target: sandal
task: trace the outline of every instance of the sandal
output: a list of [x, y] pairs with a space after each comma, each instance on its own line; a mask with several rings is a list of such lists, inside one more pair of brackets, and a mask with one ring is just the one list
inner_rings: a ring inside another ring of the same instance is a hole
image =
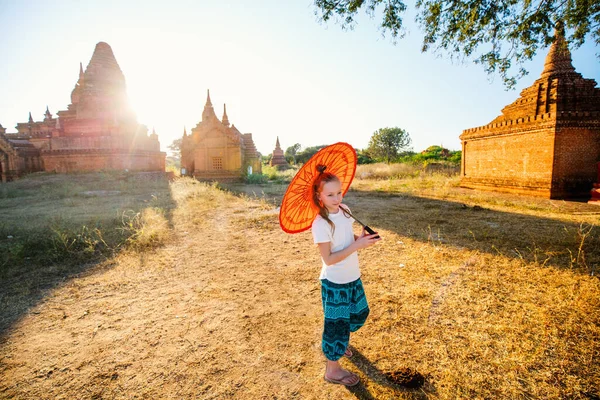
[[[328, 378], [325, 374], [324, 376], [324, 380], [330, 383], [335, 384], [340, 384], [344, 386], [349, 387], [356, 386], [359, 382], [360, 384], [360, 378], [356, 375], [352, 373], [348, 373], [350, 374], [346, 375], [340, 379], [338, 379]], [[353, 380], [356, 379], [355, 381]]]

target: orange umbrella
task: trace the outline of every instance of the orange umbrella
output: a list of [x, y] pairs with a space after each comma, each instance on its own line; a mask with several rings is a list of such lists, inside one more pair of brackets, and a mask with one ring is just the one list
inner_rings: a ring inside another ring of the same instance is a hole
[[[312, 200], [313, 191], [312, 184], [319, 173], [317, 169], [317, 165], [326, 165], [326, 171], [337, 176], [341, 182], [343, 195], [348, 191], [356, 170], [357, 160], [356, 152], [352, 146], [346, 143], [338, 142], [320, 150], [307, 161], [296, 174], [287, 189], [282, 200], [279, 216], [280, 227], [287, 233], [298, 233], [309, 229], [318, 213], [317, 209]], [[368, 232], [372, 232], [369, 228], [365, 227]], [[361, 222], [354, 218], [358, 222], [364, 226]]]

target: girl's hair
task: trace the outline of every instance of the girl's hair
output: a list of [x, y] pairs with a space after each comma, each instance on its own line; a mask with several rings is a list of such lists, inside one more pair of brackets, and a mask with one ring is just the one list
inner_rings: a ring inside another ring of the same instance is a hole
[[333, 232], [335, 231], [335, 225], [329, 217], [329, 212], [326, 207], [325, 208], [319, 199], [319, 195], [323, 188], [324, 184], [334, 181], [340, 181], [336, 175], [329, 172], [325, 172], [326, 166], [324, 165], [317, 165], [317, 170], [319, 173], [314, 181], [312, 186], [313, 192], [312, 200], [314, 204], [315, 204], [319, 211], [319, 215], [328, 222], [331, 227]]

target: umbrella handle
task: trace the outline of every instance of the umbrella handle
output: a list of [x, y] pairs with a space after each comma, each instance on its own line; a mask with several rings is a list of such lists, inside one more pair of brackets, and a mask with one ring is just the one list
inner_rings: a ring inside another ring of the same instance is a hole
[[[370, 234], [375, 234], [378, 233], [374, 231], [369, 227], [363, 223], [355, 217], [345, 208], [340, 206], [340, 207], [342, 210], [343, 211], [349, 215], [357, 222]], [[373, 238], [379, 239], [381, 237], [378, 235]]]
[[[365, 225], [363, 226], [366, 231], [370, 234], [374, 234], [378, 233], [374, 231], [368, 226]], [[377, 236], [373, 237], [377, 239], [381, 237], [378, 234]]]

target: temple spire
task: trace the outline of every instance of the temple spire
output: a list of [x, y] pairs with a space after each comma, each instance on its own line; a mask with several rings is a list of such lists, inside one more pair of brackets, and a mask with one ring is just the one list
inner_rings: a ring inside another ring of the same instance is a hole
[[226, 104], [224, 104], [224, 111], [222, 119], [223, 126], [224, 125], [228, 127], [229, 127], [230, 124], [228, 118], [226, 111]]
[[560, 22], [556, 24], [555, 33], [555, 39], [550, 48], [545, 60], [544, 69], [540, 77], [547, 77], [551, 75], [574, 72], [575, 70], [572, 64], [572, 60], [570, 51], [568, 47], [568, 44], [564, 37], [564, 25]]
[[279, 139], [277, 135], [276, 145], [276, 149], [281, 149]]
[[124, 78], [115, 57], [111, 47], [104, 42], [97, 43], [92, 56], [88, 65], [86, 68], [86, 74], [92, 72], [98, 78], [106, 78], [110, 76], [110, 78], [115, 79], [124, 80]]
[[45, 120], [48, 120], [52, 118], [52, 114], [49, 111], [48, 105], [46, 109], [44, 116], [45, 114]]
[[84, 83], [84, 73], [81, 61], [80, 63], [80, 66], [79, 77], [77, 82], [75, 86], [76, 86], [77, 89], [78, 85], [80, 87], [82, 87]]
[[218, 119], [215, 113], [212, 103], [211, 104], [210, 93], [208, 89], [207, 92], [207, 99], [202, 115], [202, 121], [218, 120]]
[[31, 112], [29, 112], [29, 116], [28, 123], [33, 124], [31, 123], [35, 123], [34, 122], [32, 118]]
[[187, 133], [186, 128], [184, 125], [183, 137], [187, 137]]

